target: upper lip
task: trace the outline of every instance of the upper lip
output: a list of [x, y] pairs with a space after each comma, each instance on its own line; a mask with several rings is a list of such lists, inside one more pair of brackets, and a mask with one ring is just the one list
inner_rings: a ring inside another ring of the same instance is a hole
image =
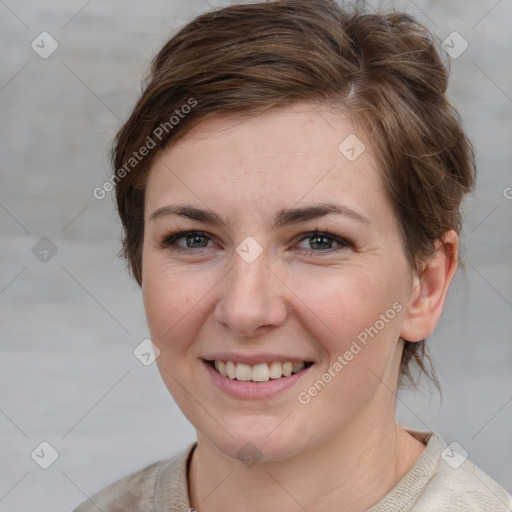
[[235, 363], [241, 363], [253, 366], [259, 364], [277, 362], [313, 362], [313, 358], [304, 358], [280, 354], [272, 354], [268, 353], [252, 354], [228, 353], [226, 352], [222, 353], [213, 353], [208, 355], [202, 356], [202, 359], [209, 361], [213, 361], [217, 360], [222, 361], [231, 361]]

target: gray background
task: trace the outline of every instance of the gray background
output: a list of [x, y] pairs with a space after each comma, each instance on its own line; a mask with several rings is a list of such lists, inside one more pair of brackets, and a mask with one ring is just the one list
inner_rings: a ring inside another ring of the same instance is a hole
[[[0, 511], [67, 511], [109, 482], [158, 459], [170, 456], [194, 440], [194, 432], [166, 391], [154, 364], [146, 367], [134, 357], [133, 350], [148, 335], [139, 289], [131, 282], [117, 253], [121, 228], [110, 196], [98, 201], [91, 192], [108, 177], [107, 146], [136, 99], [150, 59], [173, 32], [197, 14], [229, 2], [161, 0], [140, 1], [0, 1], [0, 33], [2, 64], [0, 71], [1, 164], [0, 199], [0, 346]], [[512, 273], [511, 200], [505, 196], [511, 186], [512, 80], [512, 1], [401, 1], [394, 4], [426, 23], [441, 41], [456, 30], [470, 45], [460, 57], [451, 60], [450, 97], [459, 110], [476, 147], [480, 172], [477, 193], [465, 204], [466, 222], [463, 238], [467, 262], [467, 277], [459, 273], [450, 291], [444, 314], [429, 343], [440, 370], [443, 403], [425, 385], [421, 391], [399, 394], [399, 419], [408, 426], [439, 431], [448, 443], [456, 440], [479, 466], [510, 491], [512, 487]], [[41, 59], [30, 46], [41, 31], [48, 31], [60, 46], [48, 59]], [[29, 455], [43, 440], [49, 442], [60, 455], [45, 471]], [[58, 252], [44, 263], [31, 250], [42, 237], [50, 238]]]

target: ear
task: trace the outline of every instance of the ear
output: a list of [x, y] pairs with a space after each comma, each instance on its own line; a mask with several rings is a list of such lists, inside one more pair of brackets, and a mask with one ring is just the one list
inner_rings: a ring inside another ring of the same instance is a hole
[[455, 231], [451, 230], [445, 233], [442, 241], [438, 240], [435, 244], [436, 253], [429, 258], [420, 272], [414, 275], [400, 337], [411, 342], [423, 340], [433, 332], [440, 318], [449, 286], [458, 266], [458, 258], [459, 238]]

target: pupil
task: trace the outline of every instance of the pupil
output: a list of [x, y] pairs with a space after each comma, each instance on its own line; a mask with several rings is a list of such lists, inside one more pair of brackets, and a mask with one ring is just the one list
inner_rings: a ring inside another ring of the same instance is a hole
[[[321, 240], [327, 241], [327, 237], [323, 236], [315, 236], [317, 237], [313, 237], [313, 245], [315, 245], [316, 241]], [[318, 244], [321, 245], [317, 248], [326, 248], [326, 244], [325, 243], [323, 244]], [[328, 246], [328, 243], [327, 244]]]
[[[193, 244], [197, 242], [198, 240], [200, 241], [202, 238], [204, 241], [204, 237], [200, 235], [189, 235], [187, 242], [187, 246], [189, 241], [191, 241], [191, 244]], [[205, 244], [201, 245], [204, 246], [204, 245]], [[200, 245], [200, 242], [198, 242], [199, 243]]]

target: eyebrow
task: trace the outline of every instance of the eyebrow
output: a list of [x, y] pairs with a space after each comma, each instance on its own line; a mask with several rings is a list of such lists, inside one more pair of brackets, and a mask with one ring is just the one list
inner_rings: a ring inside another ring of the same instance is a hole
[[[357, 211], [344, 205], [329, 202], [316, 204], [300, 208], [283, 209], [277, 212], [272, 225], [273, 229], [288, 225], [294, 224], [320, 218], [329, 215], [336, 214], [345, 216], [367, 225], [371, 225], [369, 219]], [[215, 213], [209, 210], [198, 208], [187, 204], [181, 205], [169, 205], [161, 207], [156, 210], [148, 217], [152, 221], [158, 218], [174, 215], [177, 215], [215, 226], [221, 225], [226, 226], [226, 223]]]

